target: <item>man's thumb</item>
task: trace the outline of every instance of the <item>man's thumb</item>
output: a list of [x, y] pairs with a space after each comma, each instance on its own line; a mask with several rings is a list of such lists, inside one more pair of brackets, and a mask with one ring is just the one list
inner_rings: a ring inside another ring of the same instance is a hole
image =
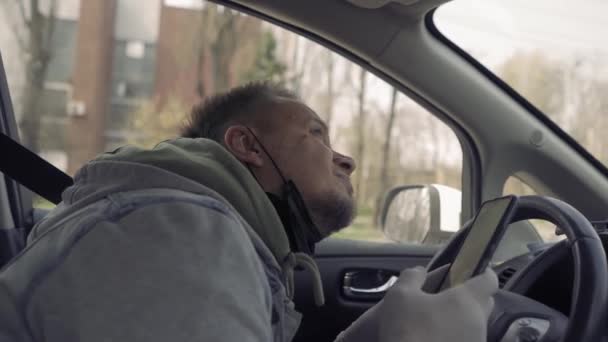
[[395, 285], [402, 288], [406, 288], [410, 289], [421, 290], [426, 278], [427, 273], [424, 267], [416, 267], [415, 268], [411, 268], [403, 270], [400, 275], [399, 279]]
[[485, 299], [495, 294], [498, 290], [498, 280], [495, 272], [488, 268], [484, 273], [473, 278], [467, 281], [464, 285], [473, 295], [479, 299]]

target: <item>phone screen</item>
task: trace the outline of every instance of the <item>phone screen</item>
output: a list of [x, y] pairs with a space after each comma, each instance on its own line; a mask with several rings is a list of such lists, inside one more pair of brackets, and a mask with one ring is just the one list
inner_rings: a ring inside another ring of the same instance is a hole
[[463, 283], [472, 277], [483, 272], [488, 265], [497, 245], [505, 231], [512, 213], [515, 202], [515, 196], [508, 196], [485, 202], [481, 207], [461, 247], [448, 272], [442, 288], [449, 288]]

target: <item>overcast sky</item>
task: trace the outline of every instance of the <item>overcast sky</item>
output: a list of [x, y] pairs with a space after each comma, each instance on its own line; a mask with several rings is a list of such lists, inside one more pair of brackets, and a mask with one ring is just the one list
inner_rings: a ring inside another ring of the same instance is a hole
[[551, 55], [568, 56], [582, 56], [605, 60], [604, 64], [608, 64], [608, 1], [602, 0], [456, 0], [438, 9], [436, 23], [445, 35], [475, 54], [483, 54], [489, 63], [499, 62], [517, 49], [541, 49]]

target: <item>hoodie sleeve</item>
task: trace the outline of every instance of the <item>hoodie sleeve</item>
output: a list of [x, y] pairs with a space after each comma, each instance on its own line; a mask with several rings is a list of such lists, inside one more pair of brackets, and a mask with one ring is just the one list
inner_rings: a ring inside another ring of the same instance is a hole
[[236, 219], [218, 209], [188, 202], [173, 203], [143, 206], [116, 220], [99, 222], [73, 246], [66, 257], [33, 293], [27, 309], [28, 320], [33, 323], [35, 339], [49, 341], [147, 341], [272, 341], [270, 289], [262, 265], [244, 228]]

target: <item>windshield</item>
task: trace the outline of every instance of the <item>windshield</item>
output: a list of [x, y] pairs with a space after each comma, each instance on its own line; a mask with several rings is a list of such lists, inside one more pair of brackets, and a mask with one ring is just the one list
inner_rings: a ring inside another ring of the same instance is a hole
[[605, 136], [608, 129], [608, 23], [608, 1], [602, 0], [569, 1], [563, 0], [512, 0], [508, 1], [488, 0], [456, 0], [439, 8], [434, 17], [436, 25], [441, 32], [497, 75], [539, 109], [603, 163], [608, 165], [608, 146]]

